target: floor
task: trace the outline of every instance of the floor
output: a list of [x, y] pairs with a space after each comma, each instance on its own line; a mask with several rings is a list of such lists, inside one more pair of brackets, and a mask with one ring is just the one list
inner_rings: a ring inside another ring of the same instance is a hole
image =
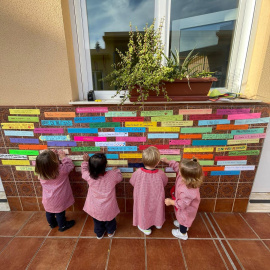
[[44, 212], [24, 212], [0, 212], [0, 265], [5, 266], [4, 269], [91, 269], [152, 269], [156, 270], [165, 269], [269, 269], [270, 261], [270, 213], [199, 213], [188, 233], [190, 238], [186, 241], [175, 239], [171, 234], [173, 227], [173, 215], [168, 213], [166, 217], [166, 222], [161, 230], [153, 229], [152, 235], [144, 236], [137, 228], [132, 226], [132, 213], [122, 213], [117, 216], [117, 231], [113, 239], [106, 237], [101, 240], [97, 240], [93, 231], [93, 220], [83, 212], [67, 212], [68, 219], [76, 219], [76, 225], [68, 231], [62, 233], [56, 229], [49, 229]]

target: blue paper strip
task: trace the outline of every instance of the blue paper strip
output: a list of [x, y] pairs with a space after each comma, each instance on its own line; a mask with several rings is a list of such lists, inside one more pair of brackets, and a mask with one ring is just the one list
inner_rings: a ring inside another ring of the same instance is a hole
[[193, 146], [203, 146], [218, 145], [227, 145], [227, 140], [193, 140], [192, 143]]
[[24, 143], [35, 144], [39, 144], [39, 140], [37, 139], [33, 139], [17, 138], [10, 138], [10, 142], [13, 143]]
[[96, 128], [69, 128], [67, 129], [68, 133], [98, 133], [98, 129]]
[[20, 136], [33, 137], [34, 135], [33, 131], [16, 131], [4, 130], [5, 137], [6, 136]]
[[71, 120], [41, 120], [41, 125], [44, 126], [71, 126], [73, 125]]
[[38, 138], [42, 141], [70, 141], [70, 139], [69, 135], [65, 136], [60, 135], [58, 136], [53, 135], [51, 136], [52, 135], [45, 136], [47, 135], [42, 135]]
[[142, 163], [128, 163], [128, 166], [131, 167], [137, 168], [144, 167], [144, 164]]
[[150, 133], [152, 134], [148, 134], [148, 139], [163, 138], [179, 138], [179, 133]]
[[240, 175], [240, 171], [211, 171], [211, 174], [210, 175], [212, 176], [217, 175], [215, 176], [224, 175]]
[[[119, 168], [121, 172], [127, 172], [128, 174], [128, 172], [132, 173], [133, 172], [133, 168], [123, 168], [125, 167], [121, 168], [118, 167], [118, 170]], [[112, 170], [114, 168], [112, 167], [108, 167], [107, 166], [106, 171]]]
[[264, 128], [253, 128], [255, 129], [239, 130], [232, 130], [231, 133], [232, 135], [236, 135], [251, 134], [264, 133]]
[[48, 141], [47, 144], [49, 146], [77, 146], [76, 142], [74, 141]]
[[235, 120], [235, 124], [237, 125], [246, 124], [250, 124], [265, 123], [269, 123], [270, 117], [266, 117], [264, 118], [248, 119], [239, 120]]
[[146, 128], [145, 127], [139, 128], [141, 127], [115, 127], [115, 132], [145, 132]]
[[122, 147], [108, 147], [108, 151], [137, 151], [137, 146], [124, 146]]
[[[108, 160], [109, 159], [118, 159], [119, 157], [119, 155], [117, 154], [105, 154]], [[93, 156], [95, 154], [89, 154], [89, 157]]]
[[230, 124], [230, 120], [224, 119], [220, 119], [218, 120], [199, 120], [198, 122], [198, 126], [209, 125], [225, 124]]
[[99, 122], [99, 123], [101, 122], [105, 122], [105, 117], [103, 116], [98, 116], [96, 117], [75, 117], [74, 120], [75, 123], [90, 123]]

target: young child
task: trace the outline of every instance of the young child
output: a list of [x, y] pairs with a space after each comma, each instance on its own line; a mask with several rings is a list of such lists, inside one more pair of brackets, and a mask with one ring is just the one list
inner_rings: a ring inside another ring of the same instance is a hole
[[107, 159], [104, 153], [97, 153], [90, 157], [85, 153], [83, 157], [84, 161], [81, 165], [82, 178], [88, 182], [89, 187], [87, 196], [83, 210], [87, 213], [93, 218], [94, 222], [94, 231], [97, 235], [97, 239], [102, 239], [107, 230], [108, 237], [112, 237], [115, 233], [116, 229], [116, 217], [120, 211], [117, 203], [116, 196], [115, 187], [118, 183], [122, 181], [122, 175], [119, 169], [115, 168], [113, 170], [106, 172]]
[[[62, 232], [74, 226], [75, 222], [74, 220], [66, 221], [65, 210], [69, 207], [74, 204], [74, 199], [68, 176], [71, 171], [73, 170], [74, 166], [71, 159], [67, 158], [63, 150], [59, 150], [57, 155], [57, 150], [44, 150], [36, 159], [35, 171], [38, 175], [40, 182], [42, 186], [42, 202], [46, 212], [46, 217], [49, 224], [51, 228], [55, 228], [58, 224], [59, 228], [58, 230]], [[63, 159], [60, 164], [59, 158]]]
[[154, 168], [158, 165], [160, 159], [160, 155], [159, 150], [155, 147], [150, 147], [143, 151], [142, 158], [143, 164], [144, 162], [144, 167], [139, 169], [135, 172], [133, 174], [130, 180], [131, 185], [134, 186], [133, 196], [134, 200], [133, 209], [133, 226], [138, 226], [138, 229], [142, 231], [145, 235], [150, 235], [152, 231], [150, 226], [156, 226], [157, 229], [161, 229], [165, 221], [165, 207], [164, 203], [165, 195], [164, 187], [165, 187], [168, 181], [166, 174], [162, 171]]
[[180, 229], [173, 229], [172, 234], [176, 237], [185, 240], [189, 239], [187, 233], [188, 229], [192, 224], [196, 216], [200, 202], [200, 195], [199, 188], [203, 181], [204, 175], [201, 167], [196, 158], [189, 160], [185, 159], [181, 161], [180, 166], [178, 162], [174, 161], [170, 161], [163, 157], [162, 161], [168, 164], [177, 174], [175, 186], [175, 200], [168, 198], [165, 199], [165, 203], [167, 206], [171, 205], [175, 206], [175, 213], [177, 220], [174, 221], [174, 225]]

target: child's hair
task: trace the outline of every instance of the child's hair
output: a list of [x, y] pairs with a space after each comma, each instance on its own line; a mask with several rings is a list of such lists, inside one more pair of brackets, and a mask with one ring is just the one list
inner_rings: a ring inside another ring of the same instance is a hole
[[89, 158], [89, 168], [90, 176], [94, 179], [98, 179], [99, 176], [105, 173], [106, 166], [107, 164], [107, 159], [105, 154], [101, 153], [97, 153], [95, 154]]
[[144, 164], [144, 165], [153, 167], [157, 165], [160, 160], [160, 154], [159, 150], [155, 147], [151, 146], [144, 150], [142, 154], [142, 160]]
[[196, 158], [192, 158], [191, 160], [185, 159], [183, 159], [180, 163], [180, 173], [183, 179], [183, 180], [188, 188], [196, 188], [200, 187], [203, 182], [204, 176], [201, 165], [199, 163]]
[[46, 150], [37, 156], [36, 160], [35, 171], [39, 176], [42, 179], [46, 180], [53, 179], [57, 178], [57, 177], [59, 173], [59, 160], [57, 154], [50, 150]]

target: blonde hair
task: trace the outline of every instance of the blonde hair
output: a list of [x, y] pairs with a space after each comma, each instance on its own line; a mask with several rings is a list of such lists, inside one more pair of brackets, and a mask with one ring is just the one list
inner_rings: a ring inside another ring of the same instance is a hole
[[180, 173], [184, 182], [188, 188], [199, 188], [203, 182], [204, 176], [201, 165], [199, 163], [196, 158], [194, 158], [190, 160], [186, 159], [183, 159], [180, 163]]
[[49, 150], [46, 150], [37, 156], [36, 160], [35, 171], [39, 176], [39, 178], [46, 180], [53, 179], [57, 178], [57, 177], [59, 173], [59, 162], [58, 157], [53, 151]]
[[142, 154], [142, 160], [144, 164], [144, 165], [152, 167], [156, 166], [160, 160], [160, 154], [159, 150], [155, 147], [151, 146], [144, 150]]

